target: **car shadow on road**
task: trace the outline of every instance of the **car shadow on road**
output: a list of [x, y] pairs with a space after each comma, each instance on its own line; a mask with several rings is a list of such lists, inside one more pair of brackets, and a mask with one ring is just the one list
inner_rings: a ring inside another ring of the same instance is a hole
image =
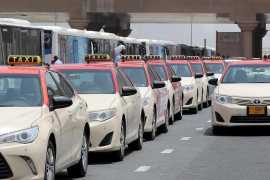
[[205, 136], [270, 136], [270, 126], [265, 126], [267, 127], [235, 127], [225, 128], [221, 130], [218, 134], [213, 134], [212, 129], [211, 127], [207, 129], [206, 130], [204, 133]]

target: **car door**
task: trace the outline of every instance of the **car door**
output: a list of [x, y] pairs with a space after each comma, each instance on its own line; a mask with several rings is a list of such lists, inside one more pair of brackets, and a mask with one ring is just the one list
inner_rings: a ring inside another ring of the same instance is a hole
[[[123, 96], [121, 97], [123, 102], [124, 102], [126, 109], [127, 113], [126, 116], [126, 135], [127, 141], [128, 141], [134, 137], [137, 133], [137, 129], [138, 128], [134, 127], [134, 123], [136, 122], [134, 118], [136, 111], [136, 99], [134, 99], [134, 95], [132, 96]], [[125, 78], [123, 73], [119, 70], [121, 69], [117, 69], [117, 78], [119, 82], [120, 89], [121, 89], [125, 86], [129, 86], [128, 85]]]
[[[154, 91], [157, 101], [156, 105], [157, 109], [157, 125], [163, 124], [164, 121], [165, 123], [165, 112], [167, 108], [167, 101], [168, 97], [167, 92], [165, 86], [164, 88], [154, 89]], [[157, 75], [153, 69], [149, 66], [147, 67], [149, 74], [150, 78], [152, 82], [157, 81], [161, 81], [161, 80], [158, 75], [158, 73]]]
[[68, 97], [72, 99], [73, 103], [71, 106], [66, 108], [67, 113], [70, 117], [70, 124], [72, 124], [73, 130], [73, 137], [72, 141], [73, 141], [72, 145], [70, 149], [75, 157], [73, 158], [78, 157], [78, 153], [80, 153], [81, 149], [82, 141], [83, 137], [84, 123], [86, 120], [87, 115], [85, 113], [85, 105], [81, 98], [77, 95], [75, 94], [74, 90], [66, 79], [60, 74], [55, 72], [51, 72], [56, 81], [64, 92], [64, 96]]
[[[67, 111], [66, 108], [61, 108], [63, 109], [50, 110], [50, 115], [52, 119], [53, 123], [53, 126], [55, 130], [56, 142], [57, 149], [56, 160], [56, 168], [62, 168], [72, 161], [72, 154], [70, 148], [71, 146], [72, 148], [73, 128], [72, 123], [70, 123], [70, 116]], [[52, 104], [52, 100], [53, 96], [63, 96], [64, 94], [62, 90], [56, 82], [54, 78], [52, 77], [51, 73], [47, 72], [45, 76], [46, 80], [46, 82], [49, 98], [49, 106], [53, 105]]]

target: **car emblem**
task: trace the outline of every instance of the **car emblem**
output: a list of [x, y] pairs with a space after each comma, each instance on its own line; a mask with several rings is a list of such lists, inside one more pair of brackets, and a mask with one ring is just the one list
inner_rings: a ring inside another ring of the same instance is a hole
[[254, 98], [253, 103], [259, 105], [257, 104], [261, 104], [261, 100], [257, 99], [255, 99]]

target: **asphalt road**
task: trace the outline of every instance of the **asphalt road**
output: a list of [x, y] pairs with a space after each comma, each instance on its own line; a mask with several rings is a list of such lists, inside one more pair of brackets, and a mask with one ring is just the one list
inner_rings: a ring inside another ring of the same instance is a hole
[[[161, 134], [152, 142], [145, 142], [142, 151], [127, 151], [127, 155], [123, 162], [114, 162], [109, 154], [90, 154], [90, 159], [87, 177], [80, 179], [83, 180], [173, 180], [270, 180], [270, 127], [264, 128], [239, 128], [231, 129], [218, 136], [214, 136], [211, 131], [210, 125], [210, 108], [202, 110], [198, 115], [185, 115], [183, 120], [176, 122], [169, 130], [168, 134]], [[72, 180], [64, 172], [57, 176], [57, 180]]]

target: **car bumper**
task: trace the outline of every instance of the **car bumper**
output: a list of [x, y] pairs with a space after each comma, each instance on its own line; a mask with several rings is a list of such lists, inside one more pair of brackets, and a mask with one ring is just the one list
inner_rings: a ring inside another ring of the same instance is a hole
[[197, 104], [196, 103], [196, 95], [194, 94], [197, 94], [192, 91], [189, 91], [185, 92], [184, 90], [184, 94], [183, 109], [186, 110], [187, 110], [191, 108], [195, 108]]
[[107, 152], [114, 151], [120, 149], [120, 143], [121, 123], [121, 118], [115, 117], [114, 118], [101, 122], [96, 121], [90, 122], [90, 129], [91, 133], [90, 137], [91, 141], [91, 146], [89, 149], [90, 152]]
[[212, 125], [215, 126], [225, 126], [229, 127], [236, 126], [270, 126], [270, 108], [268, 105], [267, 110], [267, 115], [265, 116], [252, 117], [247, 115], [247, 106], [243, 106], [232, 104], [221, 104], [215, 101], [213, 102], [212, 111]]
[[0, 173], [0, 174], [4, 175], [2, 171], [6, 170], [10, 170], [10, 177], [4, 178], [4, 179], [27, 180], [42, 180], [44, 179], [44, 175], [46, 156], [46, 151], [47, 143], [39, 141], [36, 140], [35, 142], [28, 144], [20, 144], [16, 143], [6, 144], [1, 144], [0, 147], [0, 162], [1, 166]]

